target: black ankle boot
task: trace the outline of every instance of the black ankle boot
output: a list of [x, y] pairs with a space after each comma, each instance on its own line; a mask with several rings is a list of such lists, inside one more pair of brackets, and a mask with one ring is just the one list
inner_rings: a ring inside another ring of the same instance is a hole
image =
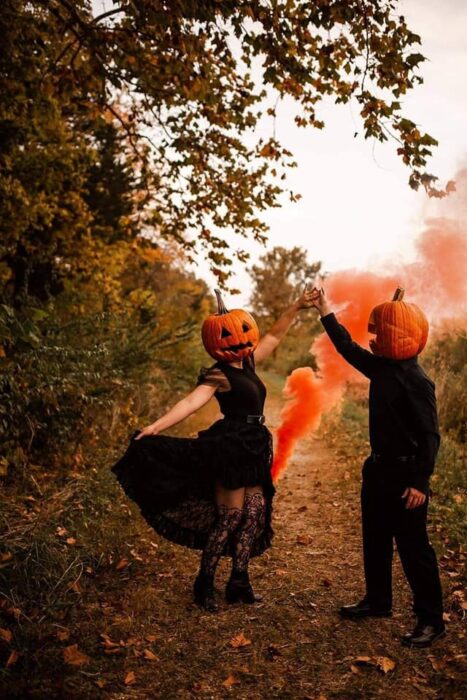
[[227, 584], [225, 594], [227, 603], [232, 604], [232, 603], [241, 602], [251, 604], [262, 601], [263, 597], [254, 593], [249, 580], [248, 572], [242, 572], [232, 572], [229, 580]]
[[210, 612], [218, 612], [218, 606], [215, 600], [214, 594], [213, 577], [211, 576], [207, 576], [200, 572], [195, 580], [193, 589], [194, 597], [194, 601], [200, 606]]

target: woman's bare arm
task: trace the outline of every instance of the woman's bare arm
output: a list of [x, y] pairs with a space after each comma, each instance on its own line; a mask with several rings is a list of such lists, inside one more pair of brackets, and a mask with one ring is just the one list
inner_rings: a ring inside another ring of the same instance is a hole
[[260, 362], [270, 355], [276, 349], [294, 321], [298, 312], [302, 309], [310, 308], [314, 305], [313, 300], [313, 291], [305, 289], [304, 293], [297, 299], [291, 307], [284, 312], [271, 328], [260, 340], [254, 355], [256, 363]]
[[143, 429], [135, 439], [137, 440], [143, 437], [156, 434], [177, 424], [198, 410], [211, 399], [217, 388], [206, 384], [200, 384], [189, 394], [173, 406], [168, 412], [158, 419], [152, 424]]

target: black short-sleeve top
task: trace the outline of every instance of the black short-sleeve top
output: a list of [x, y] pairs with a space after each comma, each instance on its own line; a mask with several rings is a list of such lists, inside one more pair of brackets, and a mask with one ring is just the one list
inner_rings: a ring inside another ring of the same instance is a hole
[[215, 396], [219, 404], [221, 412], [227, 417], [235, 417], [242, 418], [248, 415], [259, 415], [263, 413], [266, 394], [266, 387], [256, 373], [255, 369], [254, 356], [252, 355], [243, 360], [243, 368], [237, 368], [225, 362], [217, 362], [209, 368], [202, 368], [196, 385], [205, 384], [216, 387]]

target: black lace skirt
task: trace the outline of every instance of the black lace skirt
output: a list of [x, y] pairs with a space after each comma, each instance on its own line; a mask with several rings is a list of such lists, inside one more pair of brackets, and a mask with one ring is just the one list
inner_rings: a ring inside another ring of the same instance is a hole
[[[258, 533], [253, 546], [252, 556], [258, 556], [271, 546], [273, 531], [271, 525], [272, 503], [275, 492], [271, 476], [272, 450], [272, 435], [264, 425], [222, 418], [206, 430], [200, 431], [197, 438], [181, 438], [158, 435], [135, 440], [135, 432], [124, 455], [113, 465], [112, 469], [124, 491], [139, 507], [144, 518], [156, 532], [173, 542], [193, 549], [203, 549], [209, 531], [216, 519], [214, 492], [216, 481], [229, 490], [261, 484], [266, 502], [266, 514], [264, 530]], [[223, 554], [233, 555], [233, 542], [229, 539]]]

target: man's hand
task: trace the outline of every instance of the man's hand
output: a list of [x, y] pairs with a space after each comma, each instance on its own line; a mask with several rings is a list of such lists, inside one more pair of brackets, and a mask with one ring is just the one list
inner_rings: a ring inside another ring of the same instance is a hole
[[313, 306], [317, 309], [321, 317], [328, 315], [331, 311], [327, 301], [324, 289], [321, 287], [318, 291], [317, 287], [313, 289], [311, 298]]
[[426, 498], [425, 494], [412, 487], [407, 487], [401, 497], [402, 499], [407, 498], [406, 505], [406, 509], [412, 509], [421, 506], [425, 502]]

